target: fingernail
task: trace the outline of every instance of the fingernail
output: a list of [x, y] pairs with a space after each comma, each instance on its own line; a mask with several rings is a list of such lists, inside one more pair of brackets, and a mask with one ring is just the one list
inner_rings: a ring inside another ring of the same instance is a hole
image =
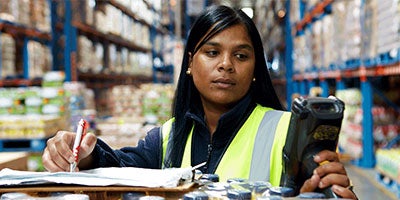
[[344, 189], [340, 187], [339, 187], [336, 185], [332, 185], [332, 190], [335, 192], [340, 192]]
[[319, 183], [319, 187], [322, 188], [324, 187], [324, 183], [320, 181]]
[[311, 179], [312, 179], [313, 182], [318, 182], [319, 180], [317, 175], [312, 175]]

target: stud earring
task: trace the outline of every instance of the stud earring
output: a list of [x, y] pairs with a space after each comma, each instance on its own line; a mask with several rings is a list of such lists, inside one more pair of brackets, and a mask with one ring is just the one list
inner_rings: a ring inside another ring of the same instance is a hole
[[255, 76], [252, 80], [254, 83], [256, 80]]
[[190, 75], [189, 76], [191, 75], [191, 71], [189, 69], [186, 71], [186, 75]]

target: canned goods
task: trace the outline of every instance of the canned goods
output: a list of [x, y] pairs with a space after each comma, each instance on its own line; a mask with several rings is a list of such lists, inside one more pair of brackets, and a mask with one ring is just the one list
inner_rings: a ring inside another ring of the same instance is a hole
[[165, 198], [160, 196], [143, 196], [138, 198], [140, 199], [138, 200], [165, 200]]
[[270, 193], [266, 195], [263, 194], [263, 196], [271, 196], [273, 195], [285, 197], [289, 197], [293, 196], [294, 190], [292, 188], [286, 187], [282, 187], [276, 186], [278, 187], [273, 187], [269, 188], [268, 192]]
[[122, 200], [137, 200], [141, 197], [145, 196], [145, 193], [139, 192], [126, 192], [128, 193], [124, 193], [122, 196]]
[[227, 192], [227, 197], [232, 200], [250, 200], [252, 196], [252, 195], [250, 190], [242, 189], [229, 189]]
[[203, 174], [200, 179], [201, 180], [208, 180], [212, 182], [219, 182], [219, 176], [216, 174]]
[[325, 194], [316, 192], [305, 192], [307, 193], [302, 193], [297, 196], [301, 199], [322, 199], [326, 198]]
[[200, 191], [193, 191], [195, 192], [191, 192], [184, 195], [183, 200], [208, 200], [209, 198], [208, 199], [208, 194], [204, 192]]

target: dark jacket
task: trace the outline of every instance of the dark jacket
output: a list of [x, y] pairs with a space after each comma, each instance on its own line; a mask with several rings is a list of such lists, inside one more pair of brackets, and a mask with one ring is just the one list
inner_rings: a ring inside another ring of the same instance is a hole
[[[256, 104], [252, 102], [250, 97], [246, 96], [230, 111], [222, 115], [219, 121], [215, 132], [212, 138], [204, 119], [204, 114], [202, 109], [191, 110], [184, 115], [194, 120], [195, 126], [192, 141], [192, 151], [191, 162], [193, 166], [207, 161], [207, 165], [199, 169], [204, 173], [214, 173], [224, 153], [236, 134], [253, 110]], [[137, 167], [158, 169], [161, 168], [162, 151], [159, 127], [157, 127], [148, 132], [145, 139], [141, 140], [136, 147], [127, 147], [117, 150], [113, 150], [106, 144], [102, 140], [98, 139], [96, 146], [93, 152], [94, 159], [99, 161], [93, 167]]]

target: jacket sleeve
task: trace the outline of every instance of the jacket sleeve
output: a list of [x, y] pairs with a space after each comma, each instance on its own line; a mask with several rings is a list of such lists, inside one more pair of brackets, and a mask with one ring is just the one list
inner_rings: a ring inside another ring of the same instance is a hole
[[145, 138], [139, 141], [137, 147], [124, 147], [120, 149], [114, 150], [103, 141], [100, 139], [97, 140], [97, 143], [93, 151], [93, 155], [95, 162], [93, 165], [94, 168], [103, 167], [132, 167], [149, 168], [156, 169], [161, 168], [160, 164], [161, 162], [160, 133], [159, 135], [160, 128], [154, 128], [148, 132]]

